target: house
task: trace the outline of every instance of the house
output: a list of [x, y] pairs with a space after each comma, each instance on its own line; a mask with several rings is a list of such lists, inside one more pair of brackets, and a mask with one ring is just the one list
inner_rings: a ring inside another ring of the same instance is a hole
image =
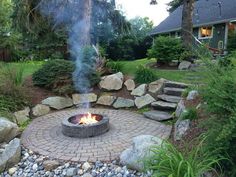
[[[193, 19], [193, 34], [195, 38], [203, 43], [207, 43], [207, 44], [211, 49], [220, 50], [222, 51], [227, 49], [227, 43], [230, 32], [236, 31], [236, 0], [200, 0], [195, 2], [194, 6]], [[150, 35], [152, 36], [165, 35], [169, 35], [177, 37], [180, 37], [181, 33], [182, 12], [183, 6], [180, 6], [173, 12], [162, 22], [151, 31]]]

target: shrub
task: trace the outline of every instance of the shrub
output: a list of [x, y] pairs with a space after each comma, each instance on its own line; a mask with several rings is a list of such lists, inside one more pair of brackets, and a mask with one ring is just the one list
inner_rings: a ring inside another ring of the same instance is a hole
[[181, 119], [184, 120], [188, 119], [191, 120], [196, 120], [198, 118], [198, 114], [196, 108], [192, 107], [190, 108], [189, 108], [185, 111], [184, 111], [182, 115], [181, 113]]
[[[75, 70], [75, 66], [73, 62], [64, 60], [58, 60], [60, 59], [56, 60], [51, 60], [47, 62], [37, 71], [33, 74], [33, 81], [34, 85], [46, 88], [60, 94], [69, 94], [74, 92], [74, 87], [73, 83], [72, 74]], [[95, 72], [91, 72], [88, 77], [91, 86], [93, 86], [99, 82], [100, 81], [100, 77], [99, 73]]]
[[212, 152], [206, 151], [203, 147], [203, 140], [199, 144], [190, 150], [189, 151], [191, 144], [186, 144], [184, 152], [179, 151], [175, 146], [167, 142], [163, 143], [161, 147], [155, 146], [150, 150], [154, 153], [152, 157], [146, 161], [146, 166], [147, 170], [153, 171], [153, 176], [158, 177], [199, 177], [204, 175], [204, 173], [211, 171], [215, 171], [212, 165], [217, 165], [220, 159], [215, 157]]
[[42, 87], [56, 91], [61, 88], [65, 86], [71, 85], [72, 87], [72, 73], [74, 70], [74, 66], [72, 62], [71, 61], [61, 60], [52, 60], [47, 62], [37, 71], [32, 75], [34, 85]]
[[24, 106], [29, 105], [27, 91], [23, 84], [23, 67], [13, 67], [8, 64], [1, 64], [0, 67], [0, 81], [1, 79], [0, 86], [0, 112], [5, 112], [16, 111], [23, 108]]
[[224, 68], [218, 65], [214, 65], [206, 60], [205, 63], [205, 78], [206, 82], [201, 89], [201, 93], [203, 98], [206, 103], [207, 109], [211, 118], [207, 124], [208, 132], [209, 136], [207, 140], [208, 149], [213, 150], [217, 148], [221, 150], [217, 153], [218, 156], [229, 157], [232, 163], [225, 162], [221, 164], [225, 169], [229, 176], [236, 176], [236, 154], [235, 150], [236, 146], [235, 141], [236, 143], [236, 83], [235, 78], [233, 73], [234, 71], [230, 69]]
[[157, 62], [166, 63], [170, 62], [172, 60], [179, 60], [180, 58], [181, 53], [185, 50], [184, 49], [181, 43], [181, 41], [182, 40], [171, 37], [166, 37], [163, 36], [156, 38], [153, 45], [151, 49], [148, 50], [148, 57], [151, 58], [156, 58], [157, 60]]
[[153, 71], [152, 70], [141, 65], [140, 65], [135, 73], [135, 80], [136, 82], [141, 84], [142, 83], [149, 83], [157, 79], [157, 77]]
[[108, 62], [106, 66], [114, 73], [118, 72], [122, 72], [123, 66], [125, 66], [121, 63], [117, 62], [109, 62], [109, 64]]
[[189, 51], [188, 50], [184, 51], [184, 52], [180, 54], [180, 56], [179, 60], [182, 61], [191, 61], [198, 58], [198, 57], [193, 51]]

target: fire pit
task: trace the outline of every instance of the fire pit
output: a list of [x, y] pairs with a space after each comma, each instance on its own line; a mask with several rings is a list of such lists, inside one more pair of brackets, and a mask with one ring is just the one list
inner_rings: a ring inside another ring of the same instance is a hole
[[97, 114], [92, 114], [88, 113], [86, 114], [80, 114], [67, 118], [62, 121], [62, 133], [67, 136], [71, 137], [84, 138], [92, 137], [100, 135], [108, 131], [109, 129], [109, 119], [105, 116], [104, 116]]

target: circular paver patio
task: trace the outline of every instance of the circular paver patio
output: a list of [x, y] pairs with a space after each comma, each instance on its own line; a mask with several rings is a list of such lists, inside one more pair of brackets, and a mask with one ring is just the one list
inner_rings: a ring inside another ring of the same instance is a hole
[[[37, 153], [57, 159], [69, 161], [87, 161], [94, 162], [98, 160], [103, 161], [110, 161], [119, 158], [120, 153], [132, 144], [132, 138], [139, 135], [151, 135], [158, 136], [162, 138], [166, 138], [170, 135], [171, 127], [155, 121], [144, 118], [142, 115], [128, 111], [120, 110], [98, 109], [74, 109], [72, 110], [60, 111], [35, 119], [22, 134], [22, 142], [25, 147]], [[64, 136], [61, 131], [61, 122], [65, 117], [69, 117], [79, 113], [89, 112], [108, 116], [110, 120], [110, 130], [105, 134], [95, 137], [83, 139], [73, 138]]]

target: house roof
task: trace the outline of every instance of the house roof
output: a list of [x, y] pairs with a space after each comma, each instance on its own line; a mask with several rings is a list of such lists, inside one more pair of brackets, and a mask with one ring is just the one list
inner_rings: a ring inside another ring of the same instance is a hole
[[[196, 27], [206, 25], [217, 24], [227, 22], [232, 20], [236, 20], [236, 0], [200, 0], [195, 2], [194, 8], [193, 19], [193, 26]], [[150, 32], [150, 35], [152, 35], [174, 31], [182, 29], [181, 28], [182, 16], [182, 12], [183, 6], [180, 6], [173, 12], [162, 22]]]

